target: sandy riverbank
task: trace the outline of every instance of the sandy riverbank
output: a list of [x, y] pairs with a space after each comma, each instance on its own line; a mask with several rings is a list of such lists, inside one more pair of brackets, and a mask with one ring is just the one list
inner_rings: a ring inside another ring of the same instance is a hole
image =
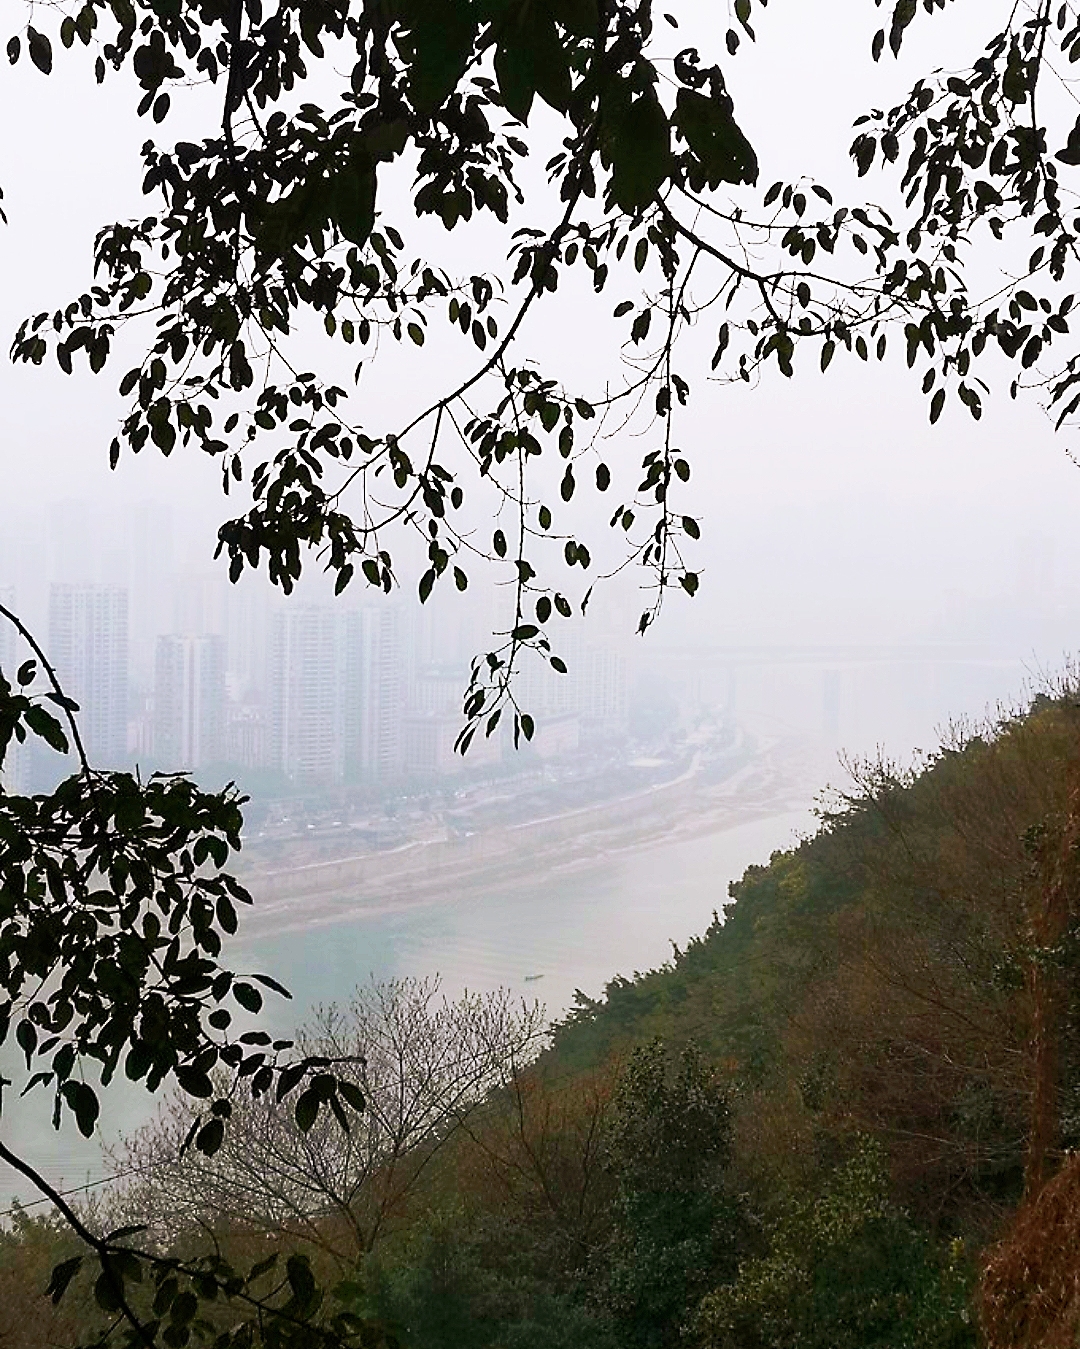
[[254, 937], [455, 900], [523, 875], [556, 877], [616, 856], [688, 838], [721, 832], [807, 804], [820, 778], [792, 745], [778, 741], [718, 780], [716, 766], [697, 757], [674, 778], [594, 805], [460, 835], [445, 831], [391, 849], [249, 872], [242, 877], [255, 897], [255, 908], [244, 927]]

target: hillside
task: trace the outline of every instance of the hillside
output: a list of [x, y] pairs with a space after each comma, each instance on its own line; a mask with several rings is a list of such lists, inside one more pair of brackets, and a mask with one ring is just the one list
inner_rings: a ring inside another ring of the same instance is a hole
[[[856, 768], [851, 792], [829, 803], [816, 836], [744, 874], [706, 931], [660, 969], [613, 981], [596, 1002], [582, 997], [535, 1066], [512, 1077], [439, 1162], [435, 1188], [367, 1267], [376, 1272], [374, 1304], [417, 1345], [593, 1343], [656, 1349], [690, 1343], [706, 1349], [866, 1349], [870, 1346], [1015, 1349], [1074, 1343], [1080, 1317], [1075, 1302], [1074, 1214], [1080, 1169], [1063, 1161], [1080, 1140], [1080, 1014], [1076, 959], [1080, 920], [1080, 708], [1071, 692], [952, 742], [910, 771], [881, 762]], [[449, 1297], [456, 1324], [443, 1325], [436, 1310]]]
[[[727, 1075], [756, 1166], [801, 1166], [808, 1148], [859, 1134], [873, 1136], [887, 1151], [899, 1200], [934, 1224], [981, 1240], [995, 1231], [1021, 1194], [1033, 1072], [1031, 966], [1040, 958], [1057, 983], [1057, 1054], [1052, 1151], [1058, 1156], [1079, 1139], [1074, 903], [1052, 949], [1037, 950], [1041, 898], [1060, 859], [1080, 756], [1080, 713], [1073, 698], [1040, 699], [1028, 714], [957, 740], [912, 772], [881, 763], [858, 768], [852, 793], [832, 802], [815, 837], [748, 870], [708, 929], [659, 970], [612, 982], [600, 1001], [579, 998], [577, 1008], [556, 1030], [550, 1061], [562, 1071], [582, 1071], [657, 1036], [674, 1046], [694, 1041]], [[1072, 885], [1070, 841], [1065, 882]]]

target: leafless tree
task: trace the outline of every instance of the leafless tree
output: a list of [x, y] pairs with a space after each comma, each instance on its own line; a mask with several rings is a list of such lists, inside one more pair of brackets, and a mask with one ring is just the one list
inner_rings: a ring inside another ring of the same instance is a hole
[[625, 1063], [614, 1057], [594, 1070], [565, 1074], [542, 1062], [525, 1065], [510, 1075], [493, 1108], [462, 1122], [466, 1145], [459, 1166], [466, 1186], [496, 1204], [521, 1229], [529, 1229], [544, 1241], [553, 1261], [565, 1269], [582, 1269], [610, 1226], [612, 1180], [605, 1154], [616, 1088]]
[[324, 1055], [339, 1062], [336, 1071], [356, 1082], [367, 1104], [346, 1135], [326, 1110], [307, 1133], [300, 1132], [289, 1106], [239, 1091], [223, 1147], [212, 1159], [181, 1148], [190, 1124], [190, 1103], [178, 1095], [167, 1098], [157, 1116], [116, 1150], [111, 1159], [125, 1178], [114, 1197], [117, 1220], [145, 1223], [164, 1241], [201, 1227], [281, 1234], [310, 1243], [346, 1266], [371, 1250], [418, 1185], [434, 1155], [487, 1096], [533, 1057], [545, 1038], [543, 1007], [516, 1000], [507, 990], [447, 999], [437, 978], [406, 978], [363, 985], [347, 1006], [321, 1005], [297, 1035], [298, 1050], [306, 1055]]

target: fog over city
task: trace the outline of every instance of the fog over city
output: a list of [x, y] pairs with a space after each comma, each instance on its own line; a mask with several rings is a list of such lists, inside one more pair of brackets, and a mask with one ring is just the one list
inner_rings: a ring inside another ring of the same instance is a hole
[[[825, 786], [844, 788], [844, 758], [931, 752], [953, 722], [978, 721], [1056, 681], [1080, 643], [1080, 471], [1069, 454], [1077, 448], [1029, 394], [1012, 403], [1004, 381], [977, 424], [954, 402], [935, 427], [898, 347], [882, 367], [840, 361], [825, 380], [809, 363], [786, 381], [772, 367], [755, 387], [705, 382], [712, 333], [691, 336], [700, 349], [692, 403], [677, 423], [687, 453], [703, 538], [692, 548], [699, 593], [672, 595], [658, 623], [642, 638], [635, 633], [644, 598], [632, 568], [605, 582], [589, 576], [554, 641], [569, 673], [526, 664], [519, 681], [519, 701], [537, 719], [533, 743], [516, 749], [506, 722], [463, 757], [454, 750], [471, 660], [507, 629], [507, 592], [477, 567], [466, 595], [443, 582], [423, 607], [417, 601], [421, 550], [401, 545], [400, 586], [387, 596], [356, 581], [338, 598], [313, 557], [310, 572], [287, 598], [259, 575], [234, 584], [214, 555], [217, 525], [245, 507], [243, 495], [222, 497], [219, 466], [179, 447], [165, 460], [151, 446], [111, 472], [107, 449], [124, 407], [115, 392], [127, 337], [105, 375], [64, 377], [54, 365], [3, 367], [0, 601], [20, 613], [81, 707], [87, 749], [98, 766], [193, 773], [201, 782], [236, 781], [250, 797], [241, 872], [257, 900], [240, 936], [244, 954], [290, 984], [299, 1008], [345, 994], [366, 975], [441, 973], [451, 989], [504, 986], [544, 1001], [553, 1016], [570, 1006], [576, 989], [596, 997], [614, 974], [648, 968], [704, 929], [750, 864], [813, 828], [812, 805]], [[128, 114], [129, 89], [95, 90], [85, 69], [42, 81], [26, 62], [4, 79], [3, 114], [20, 129], [0, 153], [8, 225], [0, 232], [0, 328], [65, 300], [87, 283], [94, 230], [139, 206], [137, 148], [144, 131]], [[915, 34], [898, 68], [874, 69], [864, 57], [876, 16], [856, 0], [829, 7], [850, 17], [850, 36], [827, 50], [816, 32], [821, 7], [773, 0], [756, 50], [730, 76], [742, 122], [759, 148], [765, 180], [807, 171], [843, 190], [855, 182], [844, 153], [851, 121], [872, 103], [887, 105], [960, 18]], [[536, 344], [602, 383], [617, 371], [618, 337], [591, 313], [580, 325], [570, 322], [567, 298], [538, 321]], [[370, 395], [372, 424], [407, 411], [433, 376], [390, 354]], [[19, 746], [7, 782], [26, 791], [48, 790], [66, 765], [46, 747]], [[580, 508], [605, 569], [615, 567], [603, 503]], [[643, 445], [633, 425], [607, 450], [632, 476]], [[0, 666], [26, 655], [9, 629], [0, 630]], [[82, 1153], [49, 1162], [53, 1175], [98, 1165]], [[596, 580], [584, 618], [577, 609], [589, 582]], [[271, 1012], [287, 1030], [296, 1010]]]

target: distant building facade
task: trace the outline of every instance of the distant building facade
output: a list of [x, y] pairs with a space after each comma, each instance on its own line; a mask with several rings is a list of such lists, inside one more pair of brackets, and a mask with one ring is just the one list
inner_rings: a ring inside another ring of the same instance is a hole
[[128, 593], [126, 587], [86, 583], [52, 584], [49, 597], [49, 654], [64, 691], [80, 705], [79, 726], [87, 752], [94, 765], [105, 768], [121, 766], [127, 759], [128, 685]]
[[340, 700], [342, 653], [340, 615], [328, 606], [291, 606], [274, 614], [270, 642], [268, 702], [269, 720], [269, 766], [297, 781], [312, 784], [336, 781], [342, 776], [344, 756], [340, 726]]
[[[390, 605], [343, 611], [338, 607], [310, 605], [284, 607], [274, 615], [270, 632], [266, 709], [266, 763], [297, 782], [382, 781], [401, 773], [403, 761], [402, 728], [405, 696], [404, 641], [400, 608]], [[259, 753], [254, 718], [233, 727], [245, 757]]]
[[584, 721], [590, 728], [606, 734], [625, 732], [628, 718], [628, 690], [626, 658], [612, 649], [586, 645], [581, 656], [581, 672], [579, 680], [578, 709]]
[[578, 733], [585, 739], [604, 739], [626, 733], [629, 719], [629, 695], [626, 657], [614, 648], [586, 641], [583, 625], [568, 625], [552, 632], [553, 648], [569, 667], [566, 674], [556, 673], [547, 663], [537, 659], [524, 659], [519, 678], [519, 697], [522, 707], [534, 716], [538, 724], [564, 718], [576, 717], [579, 730], [572, 730], [570, 721], [563, 722], [558, 735], [551, 738], [550, 758], [574, 751]]
[[580, 725], [578, 716], [573, 713], [544, 716], [537, 725], [530, 746], [541, 759], [559, 759], [576, 753], [580, 745]]
[[346, 777], [366, 781], [384, 780], [403, 771], [402, 723], [405, 697], [403, 624], [400, 608], [389, 603], [348, 612], [344, 615], [341, 705], [340, 709], [343, 746], [343, 769]]
[[171, 635], [159, 637], [156, 644], [154, 714], [154, 759], [159, 767], [169, 771], [198, 769], [226, 758], [226, 644], [223, 636], [212, 634], [203, 636]]
[[468, 671], [460, 666], [433, 664], [419, 670], [413, 682], [411, 707], [404, 721], [404, 768], [411, 778], [437, 776], [493, 763], [501, 757], [502, 742], [500, 735], [486, 736], [482, 727], [474, 736], [465, 758], [454, 747], [465, 724], [463, 709], [464, 694], [469, 680]]
[[262, 708], [253, 704], [232, 706], [229, 710], [227, 729], [227, 759], [230, 764], [249, 769], [261, 769], [271, 766], [267, 718]]

